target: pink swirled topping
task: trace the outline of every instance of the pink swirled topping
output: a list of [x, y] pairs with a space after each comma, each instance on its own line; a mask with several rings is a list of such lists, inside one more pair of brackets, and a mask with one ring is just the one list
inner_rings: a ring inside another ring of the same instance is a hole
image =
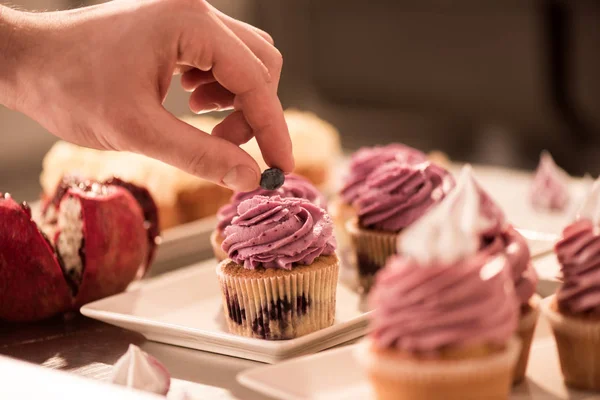
[[427, 160], [427, 156], [418, 150], [401, 144], [390, 144], [385, 146], [363, 147], [353, 154], [350, 163], [348, 175], [345, 177], [341, 191], [341, 197], [346, 204], [352, 204], [356, 199], [368, 175], [375, 169], [381, 165], [394, 160], [411, 164], [423, 162]]
[[548, 152], [543, 152], [532, 183], [530, 195], [531, 203], [534, 209], [542, 211], [564, 211], [570, 201], [568, 182], [569, 184], [569, 176], [565, 171], [558, 167]]
[[492, 257], [503, 256], [506, 268], [510, 273], [521, 304], [526, 304], [535, 291], [537, 283], [537, 276], [530, 261], [530, 253], [525, 239], [515, 230], [507, 224], [503, 213], [476, 181], [468, 165], [462, 171], [455, 189], [437, 206], [407, 230], [400, 238], [398, 243], [399, 253], [424, 265], [433, 264], [449, 265], [473, 257]]
[[521, 305], [527, 304], [529, 300], [535, 293], [538, 281], [538, 276], [531, 262], [530, 252], [525, 238], [517, 231], [513, 227], [509, 227], [502, 236], [503, 246], [503, 250], [506, 261], [506, 266], [509, 271], [514, 284], [516, 295]]
[[363, 187], [354, 203], [362, 227], [392, 232], [398, 232], [411, 224], [422, 216], [434, 205], [440, 202], [454, 186], [454, 179], [445, 169], [430, 162], [425, 162], [418, 164], [410, 164], [394, 161], [377, 167], [366, 179]]
[[237, 208], [242, 201], [246, 200], [258, 195], [265, 196], [279, 196], [283, 198], [292, 197], [307, 199], [322, 208], [327, 208], [327, 202], [325, 198], [313, 184], [305, 178], [294, 174], [286, 175], [284, 184], [279, 189], [272, 191], [260, 188], [254, 190], [249, 192], [237, 192], [231, 197], [230, 202], [219, 209], [217, 213], [217, 229], [223, 231], [227, 226], [231, 224], [232, 219], [237, 215]]
[[561, 240], [555, 245], [555, 251], [560, 264], [563, 277], [563, 282], [557, 292], [556, 297], [560, 311], [572, 314], [583, 314], [600, 315], [600, 229], [588, 219], [580, 219], [565, 228]]
[[512, 285], [506, 271], [502, 257], [490, 259], [484, 252], [452, 264], [438, 264], [422, 265], [413, 260], [396, 256], [390, 258], [385, 268], [377, 276], [375, 286], [370, 296], [370, 302], [374, 309], [371, 318], [371, 339], [378, 348], [392, 348], [411, 353], [427, 356], [435, 356], [436, 352], [449, 346], [458, 347], [480, 344], [505, 344], [513, 334], [517, 326], [517, 302]]
[[223, 249], [233, 261], [249, 269], [254, 269], [258, 267], [290, 269], [297, 264], [306, 265], [311, 264], [319, 255], [330, 255], [334, 254], [336, 243], [334, 238], [332, 221], [326, 211], [306, 199], [258, 196], [242, 201], [238, 207], [238, 216], [234, 217], [231, 225], [225, 228], [225, 238], [222, 245]]

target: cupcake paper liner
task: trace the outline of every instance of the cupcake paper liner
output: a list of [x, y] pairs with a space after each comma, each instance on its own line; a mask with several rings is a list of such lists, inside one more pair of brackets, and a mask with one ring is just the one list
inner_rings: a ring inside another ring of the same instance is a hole
[[521, 316], [517, 330], [517, 334], [521, 341], [521, 350], [514, 373], [513, 380], [514, 385], [518, 384], [524, 380], [529, 359], [530, 350], [533, 337], [540, 311], [540, 296], [535, 293], [529, 301], [531, 308], [526, 314]]
[[507, 343], [507, 347], [501, 352], [491, 354], [486, 357], [455, 360], [423, 360], [383, 357], [372, 351], [372, 344], [370, 340], [365, 340], [357, 346], [355, 355], [367, 371], [378, 400], [432, 400], [436, 399], [455, 400], [507, 399], [511, 388], [512, 374], [520, 352], [521, 344], [519, 338], [514, 337]]
[[552, 307], [555, 297], [554, 295], [544, 299], [541, 303], [541, 311], [551, 324], [557, 346], [560, 363], [565, 382], [570, 387], [587, 390], [600, 390], [600, 321], [587, 320], [571, 317], [554, 310]]
[[[339, 262], [335, 256], [319, 257], [312, 265], [296, 267], [290, 271], [279, 270], [275, 272], [266, 270], [249, 271], [237, 265], [234, 273], [228, 272], [225, 267], [233, 262], [228, 259], [221, 262], [217, 268], [217, 273], [222, 289], [224, 311], [229, 331], [242, 336], [273, 340], [292, 339], [330, 326], [334, 323]], [[264, 277], [256, 277], [264, 272]]]
[[217, 228], [212, 233], [210, 237], [210, 241], [213, 251], [215, 258], [220, 262], [228, 258], [227, 253], [223, 250], [221, 246], [223, 242], [223, 239], [221, 233]]
[[396, 249], [399, 233], [394, 233], [364, 229], [359, 226], [357, 217], [346, 222], [346, 228], [350, 236], [357, 264], [359, 283], [363, 292], [368, 293], [373, 285], [375, 275], [380, 269], [384, 267], [388, 257], [397, 253]]

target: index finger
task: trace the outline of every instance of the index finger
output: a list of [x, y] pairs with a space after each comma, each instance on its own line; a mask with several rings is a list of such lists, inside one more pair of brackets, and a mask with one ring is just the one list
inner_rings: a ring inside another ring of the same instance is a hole
[[[212, 33], [209, 51], [204, 51], [197, 61], [200, 67], [207, 64], [211, 66], [214, 77], [220, 84], [235, 95], [234, 107], [242, 112], [256, 138], [265, 162], [270, 166], [279, 168], [286, 172], [291, 172], [294, 168], [294, 162], [292, 152], [292, 145], [282, 107], [277, 94], [277, 84], [280, 72], [281, 60], [269, 60], [269, 69], [218, 17], [213, 15], [212, 21], [216, 26]], [[278, 52], [274, 49], [275, 57], [279, 56]], [[211, 60], [206, 59], [207, 54]]]

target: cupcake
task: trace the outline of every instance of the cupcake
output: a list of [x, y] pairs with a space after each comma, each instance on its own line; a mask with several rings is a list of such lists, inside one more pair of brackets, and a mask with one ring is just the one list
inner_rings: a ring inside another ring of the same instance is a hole
[[279, 189], [272, 191], [260, 188], [250, 192], [240, 192], [234, 193], [229, 202], [218, 210], [217, 215], [217, 226], [210, 239], [214, 254], [219, 262], [227, 258], [226, 252], [222, 249], [222, 245], [224, 238], [224, 231], [227, 226], [231, 225], [233, 219], [237, 214], [237, 208], [242, 201], [246, 200], [258, 195], [265, 196], [272, 196], [277, 195], [283, 198], [292, 197], [305, 199], [322, 208], [327, 208], [327, 202], [325, 198], [313, 185], [308, 179], [294, 174], [290, 174], [286, 176], [284, 184]]
[[532, 207], [538, 211], [561, 212], [566, 210], [569, 204], [570, 199], [569, 190], [569, 175], [555, 163], [550, 153], [544, 150], [541, 155], [539, 164], [534, 175], [530, 192], [530, 199]]
[[363, 292], [368, 292], [372, 284], [374, 275], [383, 267], [388, 257], [396, 252], [396, 244], [398, 237], [404, 229], [424, 215], [432, 206], [440, 202], [454, 186], [454, 180], [446, 170], [430, 162], [413, 164], [397, 161], [391, 161], [378, 167], [366, 178], [353, 203], [356, 210], [357, 217], [347, 221], [346, 228], [350, 237], [357, 265], [360, 287]]
[[306, 199], [258, 196], [240, 202], [238, 214], [224, 230], [223, 250], [230, 256], [218, 265], [217, 274], [221, 287], [225, 318], [230, 332], [239, 335], [270, 340], [291, 339], [331, 326], [334, 321], [339, 263], [335, 251], [332, 222], [326, 211]]
[[427, 160], [427, 155], [417, 150], [401, 144], [390, 144], [385, 146], [363, 147], [353, 154], [350, 161], [348, 173], [343, 180], [341, 189], [331, 203], [330, 210], [332, 218], [334, 222], [335, 234], [338, 244], [338, 252], [341, 256], [343, 264], [347, 266], [354, 265], [349, 237], [346, 231], [346, 222], [357, 216], [353, 205], [368, 175], [381, 165], [391, 161], [398, 160], [410, 163], [419, 163]]
[[518, 319], [518, 303], [503, 254], [493, 255], [480, 249], [480, 225], [482, 221], [476, 187], [462, 179], [458, 187], [437, 207], [408, 229], [398, 242], [403, 253], [389, 258], [384, 269], [378, 274], [369, 300], [374, 310], [370, 317], [370, 333], [357, 349], [357, 357], [366, 370], [378, 400], [469, 399], [508, 399], [514, 368], [520, 351], [520, 340], [514, 335]]
[[526, 241], [522, 235], [507, 223], [504, 213], [485, 191], [477, 183], [473, 177], [470, 168], [466, 167], [463, 172], [463, 178], [471, 181], [471, 185], [475, 187], [479, 204], [480, 219], [481, 223], [478, 228], [478, 233], [480, 241], [480, 251], [486, 252], [491, 256], [503, 254], [505, 262], [505, 267], [508, 271], [512, 280], [519, 304], [519, 323], [517, 329], [517, 333], [521, 340], [521, 353], [515, 370], [513, 382], [517, 384], [524, 379], [529, 357], [530, 348], [539, 314], [540, 297], [535, 293], [538, 279], [530, 257], [530, 252]]
[[560, 363], [565, 383], [572, 388], [600, 391], [600, 185], [600, 181], [596, 180], [591, 192], [581, 208], [575, 221], [564, 229], [561, 239], [557, 242], [555, 249], [563, 277], [563, 281], [556, 294], [544, 300], [542, 310], [552, 327], [557, 346]]

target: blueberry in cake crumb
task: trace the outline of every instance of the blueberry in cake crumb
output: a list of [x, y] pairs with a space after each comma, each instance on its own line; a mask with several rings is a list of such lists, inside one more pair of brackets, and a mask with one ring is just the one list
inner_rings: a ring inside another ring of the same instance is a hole
[[283, 171], [277, 168], [270, 168], [261, 173], [260, 185], [263, 189], [270, 190], [275, 190], [279, 188], [284, 184], [285, 178]]

